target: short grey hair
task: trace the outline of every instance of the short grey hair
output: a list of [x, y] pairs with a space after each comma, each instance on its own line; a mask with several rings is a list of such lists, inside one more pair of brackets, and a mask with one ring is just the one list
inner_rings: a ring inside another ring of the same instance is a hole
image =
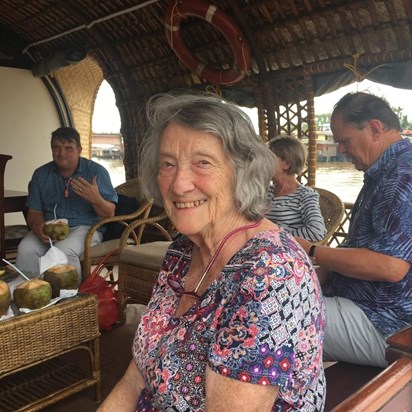
[[399, 118], [385, 99], [366, 92], [354, 92], [352, 93], [348, 93], [339, 100], [335, 105], [331, 116], [332, 120], [337, 114], [342, 114], [342, 116], [344, 123], [350, 123], [361, 129], [370, 119], [377, 119], [382, 122], [387, 130], [393, 129], [398, 131], [402, 131], [400, 124]]
[[232, 162], [234, 171], [233, 194], [236, 206], [243, 215], [250, 220], [256, 220], [263, 217], [267, 210], [266, 193], [273, 174], [276, 158], [255, 131], [252, 123], [247, 114], [233, 103], [225, 102], [214, 94], [207, 94], [178, 93], [179, 94], [160, 94], [149, 99], [146, 108], [146, 112], [149, 124], [149, 128], [142, 145], [139, 164], [139, 176], [143, 195], [149, 198], [154, 198], [155, 203], [161, 204], [162, 200], [157, 180], [159, 166], [158, 161], [160, 142], [164, 131], [169, 123], [174, 122], [184, 127], [212, 134], [220, 138], [222, 142], [224, 152]]

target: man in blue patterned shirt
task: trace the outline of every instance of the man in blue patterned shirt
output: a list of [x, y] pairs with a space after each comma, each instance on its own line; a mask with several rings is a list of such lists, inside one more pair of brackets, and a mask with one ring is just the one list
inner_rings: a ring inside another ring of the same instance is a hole
[[347, 242], [339, 248], [312, 245], [303, 239], [298, 240], [316, 263], [320, 265], [318, 272], [322, 284], [327, 284], [331, 296], [326, 298], [327, 318], [324, 348], [324, 359], [386, 367], [385, 355], [386, 337], [412, 324], [412, 143], [407, 139], [402, 138], [399, 120], [386, 101], [370, 94], [359, 92], [345, 95], [335, 106], [331, 120], [331, 127], [340, 152], [350, 157], [357, 170], [364, 172], [364, 184], [353, 207]]
[[[42, 231], [46, 221], [64, 218], [68, 220], [70, 232], [67, 238], [56, 242], [55, 246], [62, 250], [68, 258], [68, 264], [75, 266], [78, 272], [78, 282], [81, 283], [81, 267], [79, 257], [84, 249], [84, 241], [89, 227], [102, 218], [114, 217], [117, 194], [111, 183], [110, 175], [104, 167], [95, 162], [80, 156], [82, 150], [79, 133], [72, 127], [60, 127], [51, 134], [51, 145], [53, 160], [35, 170], [29, 185], [29, 193], [27, 203], [28, 211], [27, 222], [32, 231], [20, 242], [16, 262], [17, 267], [24, 272], [39, 272], [39, 257], [45, 255], [50, 246], [49, 239]], [[92, 244], [96, 244], [102, 241], [102, 232], [96, 232], [92, 240]]]

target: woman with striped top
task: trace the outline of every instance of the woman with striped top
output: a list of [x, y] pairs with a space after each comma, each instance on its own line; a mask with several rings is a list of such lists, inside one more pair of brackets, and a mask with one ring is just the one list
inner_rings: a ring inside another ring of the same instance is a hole
[[295, 137], [287, 135], [281, 135], [269, 141], [269, 149], [277, 156], [276, 170], [267, 194], [270, 204], [270, 209], [266, 215], [267, 218], [282, 227], [293, 235], [312, 241], [322, 240], [326, 233], [324, 222], [320, 209], [319, 202], [319, 194], [313, 189], [307, 186], [301, 185], [296, 178], [303, 170], [306, 164], [307, 152], [305, 147], [299, 139]]

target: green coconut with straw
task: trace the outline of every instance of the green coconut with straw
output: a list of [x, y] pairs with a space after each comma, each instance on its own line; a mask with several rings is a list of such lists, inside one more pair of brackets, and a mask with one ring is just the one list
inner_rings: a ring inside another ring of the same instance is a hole
[[43, 228], [43, 233], [47, 236], [53, 241], [57, 241], [64, 240], [68, 236], [69, 232], [68, 220], [63, 218], [61, 219], [57, 219], [56, 211], [57, 203], [54, 208], [54, 220], [46, 221]]
[[50, 303], [52, 292], [51, 287], [49, 283], [41, 279], [31, 279], [20, 284], [16, 286], [13, 292], [13, 299], [19, 308], [38, 309]]
[[50, 284], [44, 280], [35, 278], [31, 279], [23, 272], [10, 262], [3, 258], [2, 261], [9, 265], [25, 279], [24, 282], [17, 285], [13, 292], [13, 300], [19, 308], [38, 309], [50, 303], [52, 292]]

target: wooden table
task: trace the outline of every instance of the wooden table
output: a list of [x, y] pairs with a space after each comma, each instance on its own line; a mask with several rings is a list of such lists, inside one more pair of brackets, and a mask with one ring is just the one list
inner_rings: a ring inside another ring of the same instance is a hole
[[8, 213], [18, 212], [22, 212], [25, 218], [27, 217], [28, 208], [26, 206], [27, 195], [28, 196], [27, 192], [11, 190], [4, 190], [3, 200], [1, 200], [0, 213], [0, 260], [6, 257], [6, 251], [12, 249], [16, 248], [21, 239], [22, 238], [8, 239], [6, 241], [5, 234], [5, 214]]
[[28, 194], [27, 192], [10, 190], [4, 189], [4, 213], [22, 212], [26, 218], [27, 212], [26, 202]]

